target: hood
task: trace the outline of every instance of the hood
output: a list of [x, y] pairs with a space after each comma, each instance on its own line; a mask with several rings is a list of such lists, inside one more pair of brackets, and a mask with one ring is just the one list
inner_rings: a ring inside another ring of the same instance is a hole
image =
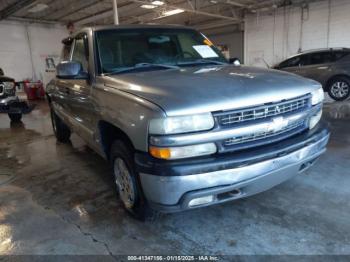
[[304, 95], [320, 87], [317, 82], [288, 73], [275, 70], [271, 70], [242, 66], [225, 65], [223, 66], [210, 66], [192, 67], [186, 68], [121, 74], [109, 77], [108, 85], [133, 94], [156, 104], [162, 108], [168, 116], [210, 112], [235, 109], [258, 105], [266, 103], [279, 101]]
[[14, 79], [6, 76], [0, 75], [0, 82], [14, 82]]

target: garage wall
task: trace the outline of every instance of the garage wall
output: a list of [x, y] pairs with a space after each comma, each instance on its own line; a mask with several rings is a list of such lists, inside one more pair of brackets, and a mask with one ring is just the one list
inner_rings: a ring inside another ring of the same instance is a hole
[[227, 45], [229, 49], [231, 58], [236, 57], [243, 61], [244, 56], [243, 47], [243, 39], [244, 37], [243, 32], [232, 32], [234, 33], [216, 34], [208, 35], [209, 39], [216, 45]]
[[300, 50], [306, 50], [330, 47], [350, 47], [350, 36], [348, 27], [350, 24], [350, 17], [348, 11], [350, 8], [350, 1], [346, 0], [325, 0], [309, 4], [309, 8], [295, 7], [288, 7], [269, 12], [271, 13], [249, 15], [245, 17], [245, 50], [246, 64], [266, 67], [264, 60], [271, 65], [281, 61], [291, 55], [295, 54]]
[[0, 65], [4, 70], [6, 75], [13, 77], [18, 81], [35, 78], [47, 82], [48, 75], [45, 71], [46, 67], [45, 60], [46, 56], [59, 57], [61, 50], [61, 40], [65, 37], [67, 33], [64, 27], [55, 25], [33, 24], [27, 24], [18, 22], [6, 21], [2, 21], [0, 24], [0, 33], [1, 37], [0, 46]]

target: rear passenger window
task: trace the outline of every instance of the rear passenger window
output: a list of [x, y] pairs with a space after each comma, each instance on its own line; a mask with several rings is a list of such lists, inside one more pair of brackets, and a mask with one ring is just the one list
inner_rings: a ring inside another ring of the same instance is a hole
[[332, 52], [321, 52], [323, 53], [318, 53], [310, 54], [310, 63], [311, 65], [318, 64], [330, 63], [333, 62], [333, 57]]

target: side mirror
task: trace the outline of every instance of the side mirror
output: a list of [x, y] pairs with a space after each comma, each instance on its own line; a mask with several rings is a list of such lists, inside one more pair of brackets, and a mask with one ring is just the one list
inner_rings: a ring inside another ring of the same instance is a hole
[[237, 58], [230, 58], [229, 61], [229, 63], [234, 65], [237, 66], [241, 65], [241, 63], [239, 59]]
[[56, 74], [57, 78], [66, 79], [88, 79], [88, 73], [83, 71], [83, 67], [82, 67], [81, 63], [73, 61], [64, 61], [60, 63], [59, 63], [56, 68]]

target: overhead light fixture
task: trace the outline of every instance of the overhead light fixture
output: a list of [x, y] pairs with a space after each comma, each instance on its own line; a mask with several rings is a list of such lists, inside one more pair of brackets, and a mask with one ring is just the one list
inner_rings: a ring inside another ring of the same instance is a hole
[[31, 8], [27, 10], [29, 11], [27, 12], [34, 13], [40, 12], [48, 8], [48, 5], [40, 3], [38, 4], [37, 4]]
[[156, 5], [148, 4], [145, 4], [141, 5], [141, 8], [148, 9], [152, 9], [158, 7]]
[[170, 16], [184, 12], [184, 10], [182, 9], [174, 9], [172, 10], [163, 12], [163, 14], [161, 15], [166, 16]]
[[216, 4], [219, 2], [216, 0], [210, 0], [211, 3]]
[[152, 4], [153, 5], [160, 6], [164, 5], [164, 2], [162, 1], [156, 0], [151, 2]]

